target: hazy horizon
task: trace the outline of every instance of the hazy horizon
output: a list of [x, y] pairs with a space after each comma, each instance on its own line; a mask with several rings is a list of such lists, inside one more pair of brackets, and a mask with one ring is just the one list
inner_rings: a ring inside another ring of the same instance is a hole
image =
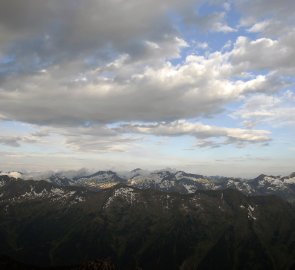
[[106, 167], [96, 168], [85, 167], [81, 168], [70, 168], [66, 169], [60, 168], [53, 168], [45, 170], [40, 170], [18, 169], [12, 170], [14, 169], [1, 170], [0, 168], [0, 172], [4, 173], [17, 172], [27, 174], [35, 174], [39, 175], [43, 173], [45, 174], [52, 173], [77, 173], [83, 171], [85, 172], [85, 175], [90, 175], [100, 171], [112, 171], [118, 173], [119, 175], [123, 175], [127, 174], [136, 169], [140, 169], [146, 172], [170, 171], [172, 172], [183, 171], [187, 173], [198, 174], [205, 176], [235, 177], [245, 179], [250, 179], [255, 178], [263, 174], [267, 175], [280, 176], [285, 177], [283, 176], [288, 176], [294, 173], [295, 171], [284, 172], [280, 173], [268, 173], [265, 171], [261, 171], [257, 173], [250, 172], [246, 173], [233, 172], [228, 174], [216, 171], [216, 173], [208, 172], [205, 170], [198, 170], [190, 169], [192, 170], [181, 168], [172, 167], [144, 168], [124, 168]]

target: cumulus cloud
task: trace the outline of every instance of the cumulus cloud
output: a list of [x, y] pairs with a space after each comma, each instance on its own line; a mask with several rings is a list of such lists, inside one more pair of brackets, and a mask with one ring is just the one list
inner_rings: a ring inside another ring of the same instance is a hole
[[[1, 44], [0, 49], [6, 53], [14, 56], [18, 61], [10, 61], [9, 68], [16, 73], [25, 74], [33, 72], [43, 67], [47, 67], [55, 64], [62, 65], [68, 61], [72, 61], [73, 57], [82, 63], [86, 64], [84, 68], [103, 62], [107, 62], [115, 55], [126, 53], [136, 60], [149, 52], [149, 45], [158, 44], [166, 56], [171, 49], [170, 44], [178, 34], [169, 15], [174, 12], [185, 18], [187, 10], [198, 8], [200, 1], [188, 0], [183, 1], [167, 0], [159, 2], [154, 0], [150, 1], [144, 0], [139, 1], [131, 0], [127, 2], [114, 0], [107, 1], [95, 0], [78, 0], [74, 2], [70, 0], [53, 0], [49, 1], [43, 0], [38, 1], [32, 0], [19, 1], [15, 0], [3, 0], [1, 4], [0, 21]], [[170, 57], [175, 55], [173, 48]]]
[[251, 40], [246, 37], [239, 37], [234, 45], [233, 49], [230, 53], [230, 60], [233, 64], [238, 66], [241, 70], [262, 70], [264, 69], [283, 72], [281, 73], [286, 74], [293, 74], [295, 67], [294, 63], [289, 60], [295, 58], [295, 30], [288, 33], [287, 35], [280, 37], [280, 39], [260, 38], [255, 40]]
[[63, 69], [56, 67], [34, 75], [5, 83], [0, 90], [0, 111], [2, 119], [11, 120], [11, 119], [30, 123], [52, 125], [80, 125], [85, 121], [105, 123], [123, 121], [172, 121], [183, 118], [206, 117], [221, 111], [226, 104], [239, 98], [245, 94], [259, 92], [269, 92], [277, 90], [281, 85], [268, 75], [260, 75], [252, 77], [247, 80], [238, 80], [230, 78], [236, 74], [235, 68], [227, 60], [227, 56], [220, 53], [212, 53], [208, 57], [193, 55], [188, 56], [184, 62], [178, 65], [173, 65], [167, 61], [158, 66], [146, 67], [129, 61], [128, 56], [121, 56], [113, 62], [75, 77], [67, 77]]
[[[69, 0], [36, 1], [30, 0], [20, 2], [15, 0], [4, 0], [1, 10], [0, 25], [7, 35], [8, 42], [3, 43], [2, 52], [6, 53], [5, 66], [0, 73], [0, 120], [15, 120], [35, 124], [55, 126], [70, 126], [81, 125], [85, 122], [96, 123], [111, 123], [121, 121], [174, 121], [178, 119], [211, 116], [223, 110], [225, 105], [249, 93], [276, 91], [283, 84], [272, 75], [259, 75], [246, 79], [239, 80], [233, 77], [243, 71], [256, 66], [262, 69], [266, 66], [287, 65], [286, 59], [293, 57], [292, 40], [287, 50], [283, 48], [275, 59], [267, 57], [279, 48], [278, 41], [267, 39], [251, 41], [241, 37], [236, 42], [233, 51], [225, 53], [215, 52], [206, 56], [188, 55], [185, 60], [176, 65], [171, 64], [171, 59], [181, 57], [182, 50], [190, 45], [182, 38], [171, 20], [171, 13], [176, 12], [185, 23], [194, 22], [201, 27], [225, 32], [234, 30], [226, 25], [226, 12], [212, 12], [204, 17], [197, 13], [200, 1], [161, 1], [161, 4], [146, 0], [125, 2], [113, 0], [107, 2], [90, 0], [73, 2]], [[201, 46], [206, 49], [209, 44], [202, 42]], [[212, 1], [212, 4], [224, 4], [220, 1]], [[260, 50], [266, 53], [257, 55]], [[229, 6], [223, 7], [228, 10]]]
[[[200, 21], [200, 27], [216, 28], [217, 31], [231, 31], [226, 24], [225, 13], [213, 13], [203, 20], [197, 12], [201, 1], [164, 1], [159, 2], [142, 0], [140, 2], [133, 0], [126, 2], [112, 0], [107, 2], [93, 0], [81, 1], [60, 0], [44, 1], [25, 0], [21, 2], [14, 0], [4, 0], [0, 12], [0, 29], [5, 37], [0, 49], [2, 56], [3, 67], [0, 72], [0, 120], [13, 120], [44, 125], [61, 125], [68, 126], [79, 125], [86, 121], [104, 123], [122, 121], [172, 121], [180, 118], [206, 116], [214, 114], [222, 110], [224, 105], [239, 96], [248, 85], [230, 80], [230, 63], [226, 63], [220, 54], [212, 54], [209, 58], [192, 56], [178, 65], [172, 65], [169, 61], [174, 58], [179, 58], [183, 49], [189, 46], [175, 26], [170, 16], [174, 11], [185, 23], [190, 19]], [[221, 4], [213, 0], [211, 4]], [[203, 48], [208, 45], [202, 43]]]
[[154, 8], [156, 1], [134, 1], [132, 0], [127, 3], [121, 1], [111, 0], [106, 2], [102, 1], [88, 0], [84, 1], [56, 0], [47, 1], [43, 0], [38, 1], [32, 0], [28, 0], [20, 2], [15, 0], [10, 1], [2, 0], [1, 17], [1, 24], [12, 31], [26, 31], [34, 36], [42, 33], [52, 40], [50, 45], [54, 45], [59, 48], [68, 50], [71, 49], [87, 49], [95, 47], [99, 48], [111, 42], [113, 46], [120, 46], [124, 47], [130, 40], [143, 39], [144, 36], [156, 37], [158, 32], [152, 27], [156, 25], [167, 32], [172, 31], [171, 27], [167, 21], [166, 12], [180, 6], [184, 6], [191, 5], [190, 1], [184, 1], [181, 5], [174, 1], [163, 1], [157, 4], [157, 9]]

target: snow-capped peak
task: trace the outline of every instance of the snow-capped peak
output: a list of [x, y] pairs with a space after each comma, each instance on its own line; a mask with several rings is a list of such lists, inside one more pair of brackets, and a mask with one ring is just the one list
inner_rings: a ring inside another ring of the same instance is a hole
[[10, 172], [6, 172], [8, 173], [2, 172], [1, 171], [0, 175], [4, 175], [17, 179], [22, 178], [22, 174], [18, 172], [14, 171]]

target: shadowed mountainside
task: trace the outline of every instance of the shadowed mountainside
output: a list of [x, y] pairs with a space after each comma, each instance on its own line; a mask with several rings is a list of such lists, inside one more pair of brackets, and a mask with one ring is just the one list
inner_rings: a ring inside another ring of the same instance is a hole
[[2, 175], [0, 193], [0, 253], [25, 264], [40, 266], [58, 266], [77, 265], [85, 261], [110, 259], [114, 264], [115, 269], [286, 269], [293, 269], [295, 261], [295, 210], [289, 203], [275, 196], [246, 196], [236, 190], [228, 189], [221, 191], [198, 191], [193, 194], [167, 193], [151, 189], [143, 190], [121, 184], [98, 192], [79, 187], [60, 187], [44, 181], [20, 181]]

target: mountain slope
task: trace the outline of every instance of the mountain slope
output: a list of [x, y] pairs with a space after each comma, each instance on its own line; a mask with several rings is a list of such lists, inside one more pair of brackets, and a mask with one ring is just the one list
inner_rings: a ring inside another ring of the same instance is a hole
[[60, 186], [79, 186], [86, 187], [90, 189], [99, 190], [109, 188], [118, 184], [125, 184], [142, 189], [155, 189], [167, 192], [177, 192], [185, 194], [191, 194], [198, 190], [221, 190], [229, 188], [237, 189], [247, 195], [276, 195], [295, 203], [295, 173], [283, 177], [279, 176], [273, 176], [261, 175], [253, 179], [246, 179], [227, 177], [209, 177], [201, 175], [188, 173], [182, 171], [162, 170], [149, 172], [140, 169], [136, 169], [128, 173], [118, 173], [111, 171], [99, 171], [89, 175], [86, 170], [82, 170], [66, 172], [51, 172], [36, 174], [21, 174], [17, 172], [2, 173], [2, 175], [13, 176], [18, 179], [45, 180], [50, 183], [56, 184]]
[[6, 177], [0, 189], [0, 253], [29, 264], [48, 266], [78, 264], [85, 261], [110, 258], [115, 264], [117, 269], [278, 269], [290, 269], [295, 262], [295, 210], [290, 204], [274, 196], [248, 197], [235, 190], [213, 191], [198, 191], [194, 194], [166, 193], [155, 190], [142, 190], [121, 184], [98, 192], [76, 187], [59, 187], [44, 181], [21, 181]]

